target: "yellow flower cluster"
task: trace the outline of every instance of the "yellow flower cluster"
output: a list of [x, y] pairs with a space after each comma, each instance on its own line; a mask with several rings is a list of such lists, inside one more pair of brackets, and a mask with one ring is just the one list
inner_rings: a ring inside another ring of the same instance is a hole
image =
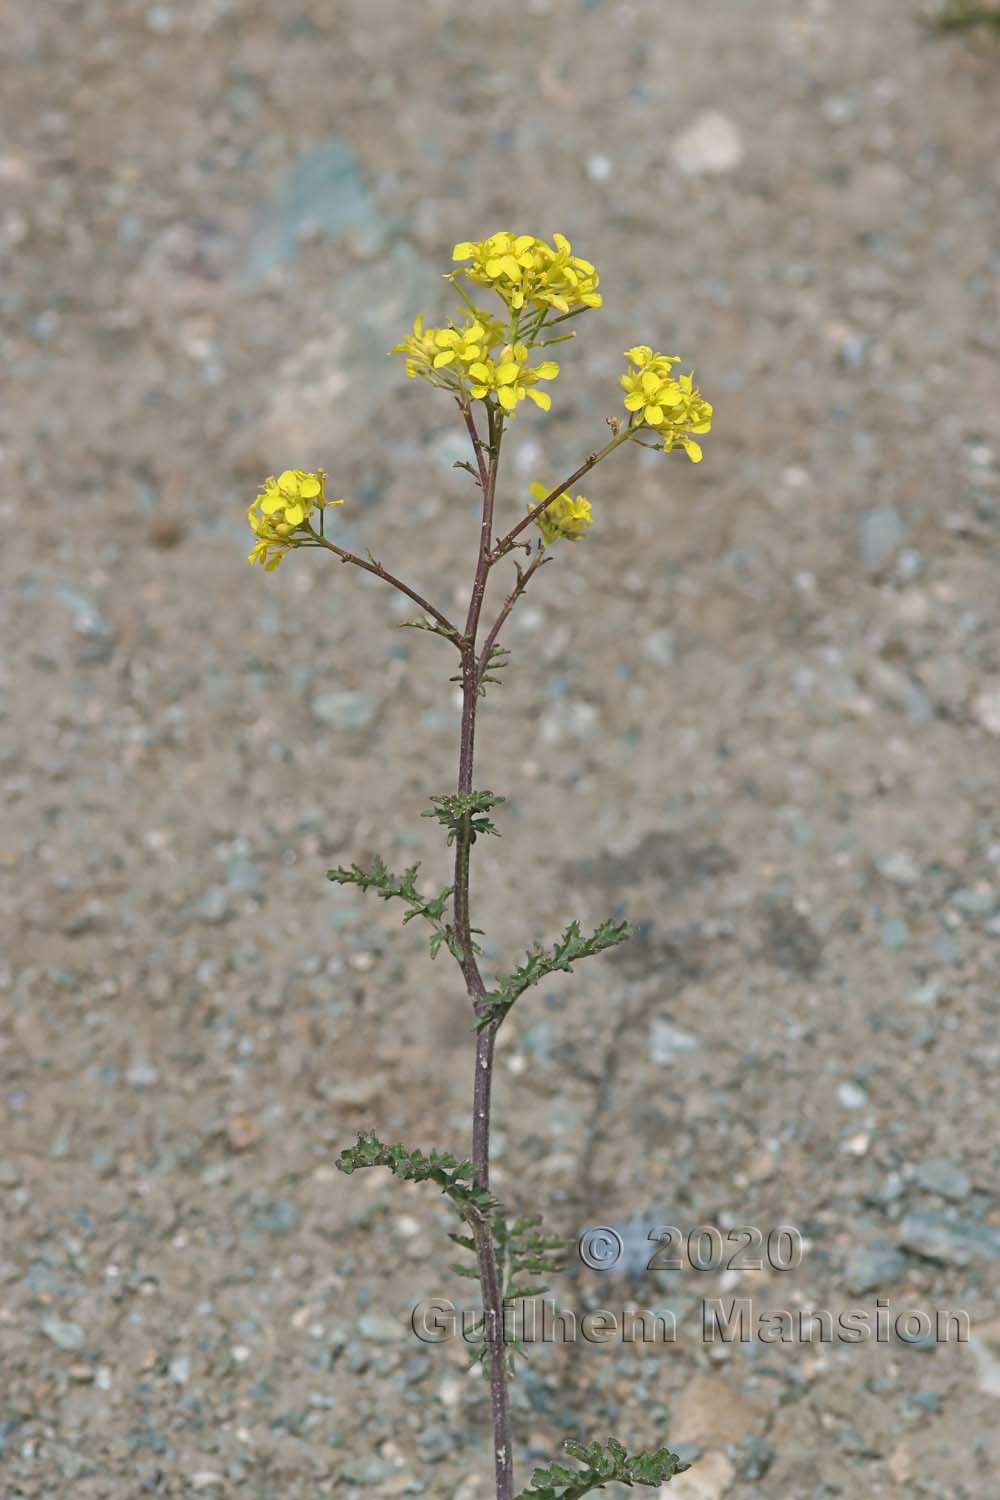
[[664, 452], [681, 445], [693, 463], [702, 461], [702, 448], [692, 435], [710, 431], [713, 409], [693, 384], [693, 375], [673, 376], [673, 366], [680, 363], [679, 357], [657, 354], [648, 346], [636, 346], [625, 352], [631, 367], [619, 380], [625, 393], [624, 406], [640, 423], [653, 428], [664, 441]]
[[412, 333], [390, 352], [406, 355], [406, 373], [412, 377], [419, 376], [445, 388], [467, 392], [476, 399], [494, 398], [507, 414], [512, 413], [520, 401], [527, 397], [544, 410], [550, 410], [551, 400], [548, 394], [533, 389], [539, 380], [552, 380], [559, 374], [559, 364], [550, 360], [529, 368], [527, 345], [505, 343], [506, 327], [482, 312], [460, 327], [424, 328], [422, 318], [416, 318]]
[[[557, 539], [576, 541], [582, 538], [593, 520], [589, 501], [582, 495], [572, 498], [565, 491], [535, 518], [544, 546]], [[535, 482], [529, 487], [534, 502], [528, 506], [529, 511], [537, 504], [545, 500], [550, 491], [543, 483]]]
[[504, 345], [497, 359], [477, 360], [469, 365], [470, 392], [474, 398], [481, 399], [494, 395], [505, 412], [512, 413], [518, 402], [527, 397], [543, 410], [548, 411], [552, 405], [549, 393], [532, 389], [538, 380], [554, 380], [560, 371], [558, 363], [550, 360], [533, 367], [527, 366], [528, 350], [525, 344]]
[[314, 510], [345, 503], [341, 500], [327, 500], [325, 496], [325, 475], [323, 469], [311, 474], [301, 470], [287, 470], [277, 477], [269, 476], [246, 514], [257, 541], [248, 557], [250, 564], [259, 563], [268, 571], [274, 570], [280, 563], [287, 550], [304, 540], [303, 531], [308, 535], [308, 522]]
[[603, 300], [597, 289], [599, 278], [592, 263], [573, 254], [570, 242], [561, 234], [554, 235], [552, 245], [531, 235], [516, 236], [508, 232], [499, 232], [480, 242], [461, 242], [454, 247], [452, 260], [473, 262], [451, 273], [451, 279], [463, 274], [476, 285], [490, 288], [497, 292], [513, 311], [527, 306], [543, 309], [552, 308], [564, 313], [583, 307], [599, 308]]

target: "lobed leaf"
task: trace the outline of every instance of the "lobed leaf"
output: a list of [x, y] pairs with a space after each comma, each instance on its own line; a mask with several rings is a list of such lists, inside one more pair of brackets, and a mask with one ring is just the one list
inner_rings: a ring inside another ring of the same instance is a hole
[[631, 1487], [637, 1484], [657, 1487], [690, 1468], [666, 1448], [651, 1452], [643, 1452], [630, 1456], [622, 1444], [612, 1437], [604, 1446], [598, 1442], [586, 1444], [568, 1440], [564, 1445], [567, 1453], [584, 1467], [575, 1470], [558, 1463], [534, 1470], [529, 1489], [521, 1491], [515, 1500], [578, 1500], [591, 1491], [612, 1482]]
[[500, 980], [498, 988], [487, 993], [477, 1021], [477, 1029], [499, 1024], [522, 993], [551, 973], [559, 971], [572, 972], [572, 964], [582, 958], [595, 955], [630, 939], [634, 934], [629, 922], [616, 923], [609, 918], [587, 938], [581, 935], [578, 921], [571, 922], [560, 940], [548, 951], [540, 947], [532, 948], [523, 964]]

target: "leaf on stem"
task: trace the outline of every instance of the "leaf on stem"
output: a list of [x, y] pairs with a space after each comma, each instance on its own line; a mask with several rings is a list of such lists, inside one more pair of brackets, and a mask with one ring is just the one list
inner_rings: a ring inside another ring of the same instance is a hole
[[481, 1030], [488, 1025], [499, 1025], [520, 995], [549, 974], [558, 971], [571, 972], [573, 963], [583, 958], [597, 954], [630, 939], [634, 934], [629, 922], [616, 923], [609, 918], [589, 938], [581, 935], [578, 921], [571, 922], [560, 940], [549, 951], [537, 946], [531, 950], [523, 964], [500, 980], [498, 988], [487, 993], [477, 1021], [477, 1029]]
[[495, 642], [491, 647], [479, 681], [478, 694], [481, 698], [485, 696], [485, 683], [493, 683], [503, 685], [503, 679], [496, 674], [502, 671], [507, 665], [511, 652]]
[[428, 921], [434, 930], [430, 942], [431, 958], [435, 957], [443, 943], [454, 952], [451, 929], [444, 919], [448, 900], [454, 887], [448, 886], [436, 897], [425, 899], [416, 888], [416, 877], [420, 867], [419, 862], [407, 868], [400, 877], [389, 871], [380, 857], [375, 855], [371, 868], [367, 870], [355, 863], [350, 868], [340, 867], [327, 871], [327, 878], [337, 883], [357, 885], [361, 890], [376, 889], [382, 899], [400, 898], [409, 904], [403, 919], [404, 925], [418, 915]]
[[433, 1181], [464, 1216], [476, 1222], [500, 1210], [499, 1202], [491, 1193], [473, 1186], [474, 1168], [469, 1160], [460, 1161], [450, 1154], [434, 1150], [429, 1153], [407, 1148], [400, 1144], [386, 1145], [372, 1132], [360, 1133], [357, 1145], [342, 1151], [335, 1165], [348, 1176], [358, 1169], [383, 1166], [403, 1181]]
[[458, 638], [456, 632], [445, 627], [437, 622], [422, 617], [417, 619], [408, 619], [399, 622], [399, 628], [413, 628], [434, 633], [451, 642], [457, 642]]
[[499, 832], [486, 814], [494, 807], [507, 800], [488, 791], [474, 791], [467, 794], [445, 794], [432, 798], [432, 810], [421, 815], [425, 817], [435, 817], [448, 831], [447, 841], [450, 846], [460, 834], [468, 831], [471, 844], [479, 834], [487, 833], [499, 836]]
[[515, 1500], [578, 1500], [591, 1491], [612, 1482], [620, 1483], [630, 1487], [639, 1484], [657, 1487], [691, 1468], [666, 1448], [651, 1452], [642, 1452], [630, 1456], [620, 1442], [611, 1437], [605, 1446], [598, 1442], [583, 1444], [568, 1440], [564, 1445], [567, 1453], [584, 1467], [576, 1470], [562, 1464], [553, 1464], [533, 1471], [530, 1488], [519, 1493]]

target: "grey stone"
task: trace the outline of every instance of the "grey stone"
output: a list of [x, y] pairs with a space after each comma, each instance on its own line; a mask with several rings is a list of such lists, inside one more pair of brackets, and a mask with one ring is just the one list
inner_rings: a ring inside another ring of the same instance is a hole
[[417, 1445], [422, 1458], [429, 1462], [436, 1462], [445, 1458], [455, 1445], [456, 1439], [450, 1427], [443, 1424], [425, 1428], [418, 1439]]
[[883, 878], [891, 883], [905, 887], [915, 885], [920, 879], [920, 868], [911, 852], [905, 849], [899, 849], [881, 858], [877, 863], [878, 872]]
[[905, 1272], [907, 1265], [906, 1258], [896, 1245], [888, 1243], [881, 1243], [865, 1246], [857, 1246], [849, 1252], [844, 1269], [844, 1284], [852, 1293], [859, 1294], [878, 1290], [899, 1281]]
[[396, 1343], [404, 1337], [404, 1328], [402, 1322], [379, 1313], [366, 1313], [359, 1319], [358, 1328], [362, 1337], [372, 1342], [381, 1343]]
[[985, 1226], [931, 1211], [916, 1211], [903, 1218], [900, 1227], [900, 1242], [908, 1250], [926, 1259], [957, 1266], [966, 1266], [978, 1260], [1000, 1260], [1000, 1232]]
[[17, 1166], [11, 1160], [0, 1160], [0, 1188], [15, 1188], [21, 1183], [21, 1176]]
[[853, 1110], [863, 1108], [868, 1101], [867, 1093], [862, 1087], [850, 1081], [844, 1081], [837, 1087], [837, 1099], [843, 1108]]
[[662, 1018], [654, 1018], [650, 1027], [649, 1049], [650, 1061], [659, 1066], [669, 1066], [699, 1050], [701, 1043], [698, 1037]]
[[252, 859], [238, 857], [229, 861], [226, 866], [226, 882], [230, 889], [240, 893], [253, 894], [259, 893], [263, 886], [263, 877], [259, 866]]
[[219, 886], [212, 886], [196, 901], [194, 909], [195, 913], [203, 922], [213, 925], [224, 922], [228, 915], [228, 896], [224, 888]]
[[390, 1461], [377, 1457], [353, 1459], [341, 1469], [341, 1478], [358, 1484], [373, 1484], [389, 1479], [396, 1471], [396, 1465]]
[[374, 701], [366, 695], [352, 690], [341, 689], [322, 692], [314, 697], [311, 704], [312, 713], [323, 725], [342, 730], [363, 730], [373, 721], [376, 711]]
[[768, 1438], [760, 1436], [752, 1436], [742, 1444], [741, 1455], [740, 1474], [744, 1480], [754, 1482], [765, 1477], [772, 1465], [776, 1456], [776, 1447]]
[[972, 712], [977, 723], [991, 735], [1000, 736], [1000, 678], [993, 678], [983, 686], [973, 701]]
[[275, 1235], [292, 1234], [299, 1226], [299, 1210], [293, 1201], [286, 1199], [278, 1199], [259, 1208], [254, 1215], [254, 1224], [257, 1229]]
[[902, 919], [889, 919], [881, 925], [881, 941], [883, 946], [890, 949], [898, 949], [904, 947], [909, 940], [910, 934], [907, 924]]
[[864, 512], [860, 527], [860, 545], [863, 562], [867, 568], [876, 569], [888, 562], [903, 544], [908, 534], [907, 523], [894, 507], [875, 507]]
[[962, 1169], [942, 1158], [932, 1158], [918, 1165], [914, 1174], [914, 1180], [922, 1187], [952, 1202], [959, 1202], [966, 1198], [972, 1190], [972, 1182]]
[[83, 1350], [85, 1342], [84, 1331], [78, 1324], [60, 1319], [54, 1316], [47, 1316], [41, 1320], [41, 1328], [47, 1337], [61, 1349], [72, 1352]]
[[305, 152], [288, 172], [271, 201], [265, 205], [259, 216], [259, 226], [252, 237], [244, 273], [244, 281], [255, 286], [296, 256], [303, 234], [314, 233], [336, 236], [351, 228], [369, 233], [380, 228], [380, 220], [370, 196], [362, 181], [354, 153], [343, 140], [334, 136]]
[[140, 1059], [135, 1061], [129, 1068], [125, 1075], [126, 1083], [131, 1087], [138, 1089], [152, 1088], [159, 1080], [160, 1076], [159, 1070], [149, 1062]]
[[998, 899], [996, 892], [990, 889], [962, 889], [953, 893], [950, 899], [952, 905], [968, 915], [991, 915], [996, 908]]
[[642, 649], [645, 656], [657, 665], [664, 667], [672, 666], [675, 656], [675, 650], [673, 632], [666, 628], [662, 628], [650, 632], [645, 638]]

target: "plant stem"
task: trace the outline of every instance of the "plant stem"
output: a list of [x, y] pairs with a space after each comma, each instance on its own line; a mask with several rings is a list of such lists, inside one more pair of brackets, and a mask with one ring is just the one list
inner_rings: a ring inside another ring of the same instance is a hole
[[458, 644], [459, 632], [443, 613], [418, 593], [388, 571], [376, 560], [362, 558], [336, 545], [320, 534], [314, 531], [312, 545], [318, 545], [335, 554], [342, 562], [351, 563], [389, 583], [393, 587], [416, 603], [418, 607], [434, 619], [444, 632]]
[[[490, 436], [488, 461], [468, 403], [462, 409], [480, 471], [483, 500], [479, 553], [463, 638], [460, 645], [462, 664], [462, 708], [459, 757], [458, 793], [468, 795], [473, 789], [475, 734], [481, 672], [476, 650], [478, 630], [490, 564], [490, 545], [502, 420], [489, 409]], [[512, 1449], [502, 1305], [491, 1224], [487, 1221], [476, 1224], [475, 1238], [488, 1356], [497, 1500], [510, 1500], [513, 1493]], [[453, 915], [462, 972], [476, 1016], [481, 1014], [486, 992], [473, 947], [469, 902], [471, 818], [467, 817], [456, 839]], [[472, 1157], [477, 1188], [489, 1190], [489, 1147], [492, 1080], [496, 1027], [491, 1024], [477, 1034], [474, 1084]]]

